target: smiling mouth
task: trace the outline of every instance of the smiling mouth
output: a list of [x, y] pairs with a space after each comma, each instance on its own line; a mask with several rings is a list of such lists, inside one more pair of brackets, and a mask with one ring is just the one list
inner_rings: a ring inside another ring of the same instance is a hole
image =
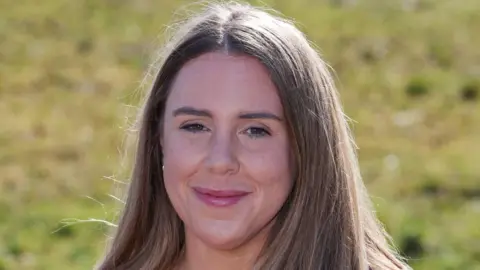
[[226, 207], [231, 206], [236, 204], [251, 193], [246, 191], [236, 190], [215, 190], [204, 188], [195, 187], [193, 190], [197, 198], [201, 201], [207, 205], [211, 206], [220, 207]]

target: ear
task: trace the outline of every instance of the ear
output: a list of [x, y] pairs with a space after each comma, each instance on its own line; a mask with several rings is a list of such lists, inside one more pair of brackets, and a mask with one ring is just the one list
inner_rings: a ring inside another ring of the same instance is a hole
[[164, 149], [163, 136], [160, 136], [159, 140], [160, 148], [160, 157], [162, 166], [162, 170], [164, 170]]
[[164, 136], [163, 132], [164, 134], [163, 124], [163, 120], [161, 120], [159, 121], [158, 130], [158, 137], [160, 145], [161, 149], [162, 147], [162, 151], [163, 153], [164, 141]]
[[[163, 136], [164, 135], [160, 134], [159, 139], [160, 153], [163, 160], [163, 158], [164, 150], [164, 141]], [[163, 161], [162, 159], [162, 163]]]

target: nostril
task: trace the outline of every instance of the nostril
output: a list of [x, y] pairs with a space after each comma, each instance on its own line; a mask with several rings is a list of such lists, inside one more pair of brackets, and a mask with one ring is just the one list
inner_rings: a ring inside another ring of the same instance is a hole
[[238, 171], [239, 167], [239, 163], [236, 154], [236, 150], [234, 141], [231, 137], [231, 132], [229, 131], [222, 134], [213, 134], [210, 149], [208, 156], [206, 160], [206, 165], [212, 173], [221, 174], [232, 174]]

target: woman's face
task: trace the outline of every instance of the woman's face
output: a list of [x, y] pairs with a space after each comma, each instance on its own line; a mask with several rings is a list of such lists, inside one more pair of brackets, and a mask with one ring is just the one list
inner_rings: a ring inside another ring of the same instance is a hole
[[270, 79], [267, 71], [256, 59], [246, 56], [229, 56], [220, 52], [205, 54], [187, 63], [180, 71], [174, 82], [166, 105], [162, 141], [165, 186], [170, 199], [176, 211], [185, 224], [187, 241], [199, 241], [211, 247], [222, 249], [231, 249], [239, 247], [264, 232], [284, 203], [292, 187], [290, 154], [290, 146], [282, 106], [276, 88]]

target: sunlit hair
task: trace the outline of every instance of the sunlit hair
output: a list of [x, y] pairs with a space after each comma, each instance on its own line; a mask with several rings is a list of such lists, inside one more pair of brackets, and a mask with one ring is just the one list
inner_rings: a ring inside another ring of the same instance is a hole
[[178, 72], [188, 61], [208, 52], [220, 52], [231, 55], [246, 55], [256, 59], [265, 66], [278, 91], [287, 123], [294, 160], [294, 185], [291, 193], [278, 215], [269, 237], [258, 259], [255, 269], [300, 270], [392, 269], [408, 269], [388, 243], [390, 239], [376, 217], [360, 175], [353, 141], [328, 67], [301, 32], [288, 20], [245, 4], [211, 4], [184, 23], [166, 48], [163, 58], [154, 65], [155, 77], [138, 118], [138, 135], [135, 160], [127, 197], [114, 237], [103, 259], [99, 262], [98, 269], [158, 269], [163, 270], [174, 269], [182, 259], [185, 245], [184, 226], [168, 198], [163, 179], [160, 137], [162, 118], [172, 82]]

